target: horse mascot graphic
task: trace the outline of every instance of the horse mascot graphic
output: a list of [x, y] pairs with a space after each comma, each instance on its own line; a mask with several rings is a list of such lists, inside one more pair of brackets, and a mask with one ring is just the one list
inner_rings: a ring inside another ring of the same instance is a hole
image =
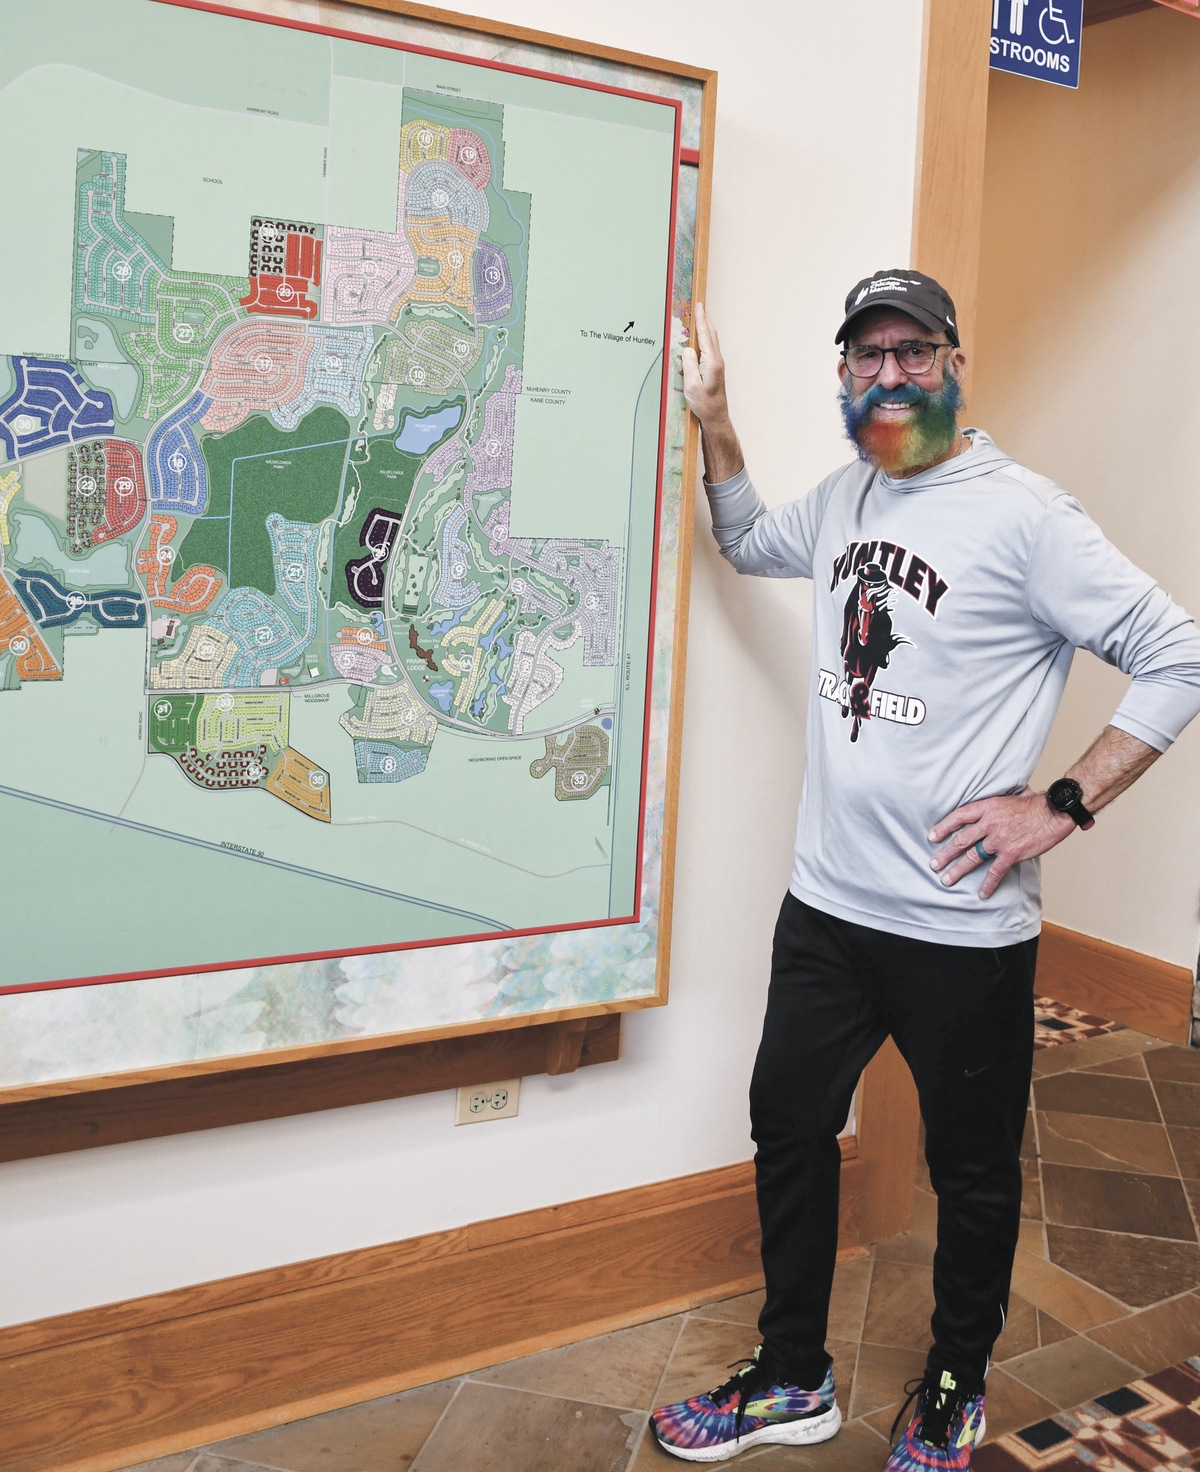
[[879, 670], [887, 668], [892, 650], [901, 645], [912, 645], [914, 641], [893, 632], [892, 619], [895, 591], [880, 564], [868, 561], [857, 570], [856, 581], [845, 604], [840, 648], [844, 663], [847, 700], [842, 706], [843, 719], [852, 717], [850, 740], [857, 741], [863, 721], [870, 719], [870, 699], [872, 683]]

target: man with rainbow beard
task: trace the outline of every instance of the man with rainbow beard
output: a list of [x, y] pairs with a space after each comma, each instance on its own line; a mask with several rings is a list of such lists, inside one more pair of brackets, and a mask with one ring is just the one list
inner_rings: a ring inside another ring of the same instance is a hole
[[[965, 358], [949, 293], [919, 271], [880, 271], [850, 291], [839, 331], [841, 410], [857, 455], [802, 498], [767, 509], [750, 482], [729, 412], [718, 336], [696, 304], [696, 345], [682, 350], [685, 400], [700, 424], [714, 537], [738, 573], [814, 581], [811, 677], [805, 768], [792, 874], [775, 929], [766, 1016], [749, 1092], [765, 1290], [757, 1346], [720, 1387], [653, 1412], [650, 1425], [661, 1449], [685, 1461], [718, 1462], [764, 1444], [806, 1445], [831, 1439], [842, 1424], [825, 1337], [837, 1247], [840, 1132], [863, 1068], [887, 1036], [893, 1037], [917, 1084], [938, 1219], [930, 1345], [924, 1375], [908, 1387], [913, 1416], [892, 1449], [887, 1472], [965, 1472], [984, 1430], [985, 1381], [991, 1349], [1003, 1326], [1020, 1219], [1022, 1138], [1031, 1081], [1034, 971], [1041, 916], [1039, 856], [1077, 832], [1150, 766], [1200, 710], [1200, 637], [1190, 617], [1109, 542], [1075, 499], [1003, 453], [981, 429], [959, 428]], [[1044, 793], [1029, 788], [1077, 648], [1085, 648], [1133, 677], [1117, 711], [1089, 750]]]

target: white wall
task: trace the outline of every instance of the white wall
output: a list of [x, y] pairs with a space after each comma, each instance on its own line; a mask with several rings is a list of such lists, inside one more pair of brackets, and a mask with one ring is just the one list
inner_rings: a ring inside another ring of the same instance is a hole
[[[17, 1322], [745, 1160], [752, 1154], [745, 1098], [764, 1002], [771, 930], [788, 878], [793, 820], [801, 780], [809, 631], [808, 586], [739, 580], [715, 555], [703, 510], [694, 563], [671, 1002], [667, 1009], [626, 1017], [621, 1061], [525, 1083], [517, 1120], [454, 1130], [451, 1096], [441, 1094], [0, 1167], [0, 1322]], [[833, 335], [849, 285], [874, 269], [908, 261], [920, 64], [921, 0], [849, 0], [835, 5], [773, 0], [473, 0], [477, 13], [721, 69], [709, 305], [722, 333], [737, 420], [762, 494], [772, 502], [800, 494], [846, 456], [836, 409]], [[875, 100], [857, 113], [843, 104], [849, 85]]]
[[[993, 72], [990, 98], [977, 366], [972, 414], [1011, 454], [1054, 479], [1079, 499], [1116, 545], [1159, 580], [1188, 611], [1200, 618], [1200, 483], [1197, 476], [1200, 412], [1200, 23], [1158, 8], [1087, 29], [1078, 94]], [[1196, 964], [1200, 891], [1200, 720], [1137, 785], [1103, 813], [1091, 833], [1075, 835], [1044, 859], [1045, 919], [1189, 967]], [[1081, 755], [1115, 710], [1127, 685], [1124, 675], [1080, 653], [1036, 782], [1044, 787]], [[1178, 361], [1167, 367], [1170, 344], [1178, 344]]]

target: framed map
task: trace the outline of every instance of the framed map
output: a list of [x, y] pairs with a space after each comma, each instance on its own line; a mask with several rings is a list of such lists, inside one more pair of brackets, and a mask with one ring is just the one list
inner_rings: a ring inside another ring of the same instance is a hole
[[45, 0], [0, 20], [0, 122], [24, 143], [0, 160], [4, 192], [22, 221], [0, 237], [0, 901], [0, 1084], [192, 1060], [651, 1003], [665, 999], [678, 684], [687, 554], [680, 518], [684, 425], [670, 349], [690, 294], [701, 86], [692, 80], [398, 15], [345, 14], [298, 2], [257, 15], [190, 0]]

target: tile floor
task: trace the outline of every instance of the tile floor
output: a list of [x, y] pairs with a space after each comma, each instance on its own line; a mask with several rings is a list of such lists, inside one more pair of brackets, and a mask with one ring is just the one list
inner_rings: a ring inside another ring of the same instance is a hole
[[[1099, 1032], [1071, 1045], [1038, 1049], [1025, 1147], [1026, 1195], [1009, 1317], [987, 1385], [990, 1441], [1200, 1353], [1200, 1052], [1164, 1045], [1132, 1030]], [[507, 1472], [665, 1472], [674, 1465], [644, 1433], [649, 1408], [719, 1384], [730, 1362], [750, 1352], [761, 1294], [753, 1294], [332, 1413], [148, 1463], [137, 1472]], [[887, 1435], [905, 1381], [921, 1371], [927, 1341], [935, 1209], [927, 1177], [918, 1180], [911, 1230], [839, 1264], [829, 1327], [845, 1424], [835, 1443], [811, 1449], [762, 1449], [737, 1460], [764, 1472], [876, 1472], [887, 1458]]]
[[1156, 1469], [1160, 1472], [1193, 1472], [1200, 1467], [1200, 1357], [1193, 1357], [1116, 1390], [1098, 1395], [1094, 1400], [983, 1446], [973, 1458], [974, 1472], [1099, 1472], [1103, 1469]]
[[1121, 1029], [1121, 1025], [1071, 1007], [1053, 999], [1037, 997], [1035, 1001], [1035, 1047], [1039, 1048], [1081, 1040]]

